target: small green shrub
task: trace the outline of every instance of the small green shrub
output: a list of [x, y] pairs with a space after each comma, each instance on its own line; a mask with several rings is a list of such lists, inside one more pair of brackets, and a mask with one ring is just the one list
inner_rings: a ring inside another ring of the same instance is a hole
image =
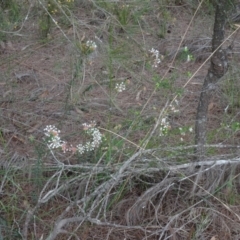
[[21, 18], [21, 9], [17, 1], [13, 0], [8, 0], [10, 1], [1, 1], [0, 4], [0, 30], [1, 28], [0, 35], [0, 41], [6, 41], [7, 37], [7, 32], [10, 32], [15, 30], [16, 29]]
[[[68, 22], [67, 19], [65, 22], [65, 18], [69, 15], [67, 10], [72, 8], [74, 3], [74, 0], [47, 0], [45, 3], [45, 9], [40, 16], [39, 21], [39, 26], [40, 34], [43, 39], [46, 39], [49, 35], [52, 25], [52, 17], [56, 17], [55, 16], [59, 19], [61, 23]], [[57, 22], [58, 21], [54, 22], [57, 23]]]

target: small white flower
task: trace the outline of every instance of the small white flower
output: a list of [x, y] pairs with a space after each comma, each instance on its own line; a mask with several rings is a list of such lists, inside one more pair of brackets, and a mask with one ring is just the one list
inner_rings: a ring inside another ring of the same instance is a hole
[[85, 148], [85, 149], [87, 152], [90, 151], [94, 150], [93, 144], [89, 141], [87, 143], [86, 141]]
[[162, 117], [160, 128], [160, 134], [158, 135], [163, 136], [167, 134], [169, 129], [170, 129], [170, 124], [165, 116], [163, 119]]
[[150, 50], [149, 51], [152, 55], [154, 58], [153, 67], [155, 67], [155, 69], [158, 65], [159, 63], [160, 65], [161, 61], [159, 57], [159, 51], [153, 48]]
[[189, 129], [189, 132], [193, 132], [193, 128], [191, 126]]
[[81, 144], [79, 144], [75, 147], [66, 143], [66, 142], [61, 140], [59, 136], [60, 130], [58, 130], [55, 126], [51, 125], [46, 126], [44, 130], [44, 134], [48, 137], [47, 140], [47, 144], [49, 148], [53, 149], [61, 147], [63, 152], [65, 153], [67, 151], [72, 151], [74, 154], [77, 150], [81, 155], [85, 152], [92, 151], [99, 146], [102, 141], [103, 136], [97, 128], [95, 128], [96, 124], [93, 120], [90, 124], [85, 123], [83, 124], [83, 128], [86, 132], [86, 133], [92, 137], [92, 141], [88, 141], [85, 145]]
[[85, 146], [81, 145], [83, 144], [79, 144], [75, 147], [77, 147], [77, 151], [81, 154], [83, 154], [85, 150]]
[[179, 128], [180, 134], [183, 136], [187, 135], [186, 134], [184, 130], [180, 127]]
[[95, 42], [91, 40], [89, 40], [86, 42], [86, 46], [90, 48], [92, 51], [96, 50], [97, 46]]
[[48, 143], [49, 148], [54, 149], [61, 147], [64, 143], [63, 140], [62, 142], [59, 136], [57, 136], [51, 139], [49, 145]]
[[60, 129], [59, 131], [54, 125], [47, 125], [44, 130], [45, 134], [44, 132], [45, 136], [49, 137], [56, 136], [60, 133]]
[[47, 125], [44, 130], [45, 133], [43, 134], [49, 138], [48, 141], [48, 147], [52, 149], [55, 149], [61, 147], [65, 142], [61, 140], [59, 136], [60, 130], [59, 130], [53, 125]]
[[95, 128], [94, 130], [93, 128], [93, 133], [92, 134], [93, 138], [93, 142], [96, 146], [100, 144], [102, 140], [102, 135], [99, 131], [99, 130]]
[[158, 56], [159, 55], [159, 51], [153, 48], [150, 50], [149, 50], [154, 56]]
[[95, 121], [91, 121], [91, 123], [89, 124], [85, 123], [81, 124], [83, 125], [83, 129], [86, 130], [88, 130], [95, 127], [96, 126], [96, 122]]
[[161, 123], [162, 125], [166, 125], [167, 123], [167, 119], [166, 118], [162, 118]]
[[115, 89], [118, 91], [116, 92], [120, 92], [119, 93], [124, 91], [125, 89], [126, 91], [126, 86], [124, 82], [119, 83], [121, 84], [117, 83], [115, 87]]
[[102, 141], [102, 135], [98, 129], [96, 128], [95, 127], [96, 123], [94, 121], [89, 124], [85, 123], [84, 122], [83, 127], [84, 129], [88, 135], [91, 135], [92, 139], [92, 141], [87, 141], [85, 145], [81, 144], [77, 145], [77, 151], [81, 154], [83, 154], [85, 152], [92, 151], [99, 146]]

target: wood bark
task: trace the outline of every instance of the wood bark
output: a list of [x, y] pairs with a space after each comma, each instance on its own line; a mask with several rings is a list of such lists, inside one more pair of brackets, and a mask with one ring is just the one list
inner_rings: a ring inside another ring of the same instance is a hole
[[227, 51], [222, 48], [222, 45], [224, 41], [224, 37], [225, 29], [224, 31], [225, 24], [227, 19], [226, 12], [228, 1], [224, 0], [217, 0], [216, 3], [215, 21], [214, 24], [212, 44], [212, 50], [213, 54], [208, 72], [205, 78], [200, 97], [198, 105], [197, 112], [195, 127], [195, 133], [196, 155], [196, 160], [203, 160], [206, 154], [205, 144], [206, 144], [207, 123], [208, 117], [207, 118], [209, 101], [211, 96], [212, 91], [216, 88], [216, 83], [224, 76], [228, 69]]

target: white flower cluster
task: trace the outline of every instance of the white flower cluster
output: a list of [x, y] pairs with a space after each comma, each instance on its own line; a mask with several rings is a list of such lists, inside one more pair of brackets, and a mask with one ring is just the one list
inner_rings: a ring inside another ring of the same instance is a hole
[[155, 69], [158, 65], [159, 63], [160, 65], [161, 61], [159, 57], [159, 51], [153, 48], [150, 50], [149, 51], [152, 55], [154, 58], [153, 67], [155, 67]]
[[46, 135], [47, 137], [47, 143], [49, 148], [51, 149], [55, 149], [61, 147], [64, 153], [67, 151], [70, 151], [74, 153], [77, 151], [81, 154], [82, 154], [86, 151], [92, 151], [99, 146], [102, 141], [102, 137], [103, 137], [99, 130], [95, 128], [96, 124], [95, 122], [91, 122], [90, 124], [85, 123], [83, 124], [83, 128], [86, 133], [92, 137], [92, 142], [88, 141], [85, 145], [81, 144], [79, 144], [75, 147], [66, 143], [66, 142], [61, 140], [59, 136], [60, 132], [55, 126], [51, 125], [46, 126], [44, 130], [45, 137]]
[[120, 92], [119, 93], [124, 91], [125, 89], [126, 91], [126, 86], [124, 82], [119, 83], [121, 84], [117, 83], [115, 87], [115, 89], [118, 91], [116, 92]]
[[160, 134], [158, 135], [163, 136], [167, 134], [169, 129], [171, 128], [170, 124], [167, 119], [167, 117], [163, 117], [165, 118], [162, 118], [160, 126]]
[[176, 98], [169, 106], [169, 107], [165, 113], [164, 117], [161, 119], [160, 130], [160, 136], [168, 135], [167, 134], [168, 132], [171, 128], [171, 126], [168, 120], [167, 115], [167, 114], [172, 112], [175, 113], [179, 112], [178, 105], [179, 107], [179, 103]]
[[86, 45], [91, 51], [95, 51], [97, 47], [96, 43], [94, 41], [90, 40], [89, 39], [86, 43]]
[[52, 149], [55, 149], [61, 147], [65, 142], [61, 140], [59, 136], [60, 130], [58, 130], [55, 126], [51, 125], [47, 125], [44, 130], [45, 133], [43, 134], [48, 137], [47, 142], [48, 140], [48, 147]]
[[[184, 129], [181, 127], [179, 127], [180, 135], [183, 136], [187, 136], [186, 135], [187, 130], [191, 133], [193, 132], [193, 128], [191, 127], [190, 127], [187, 129], [186, 128]], [[180, 140], [180, 141], [184, 141], [183, 137], [181, 137]]]
[[84, 129], [85, 130], [87, 134], [92, 136], [92, 142], [88, 141], [85, 145], [81, 144], [79, 144], [77, 145], [77, 149], [80, 154], [84, 154], [82, 153], [92, 151], [99, 146], [102, 141], [102, 135], [98, 129], [96, 128], [95, 127], [96, 123], [94, 122], [93, 122], [89, 124], [84, 123], [83, 125]]

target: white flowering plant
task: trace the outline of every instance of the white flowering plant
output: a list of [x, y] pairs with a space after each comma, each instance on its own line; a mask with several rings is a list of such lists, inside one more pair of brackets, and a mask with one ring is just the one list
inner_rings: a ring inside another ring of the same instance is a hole
[[115, 86], [115, 90], [119, 93], [120, 93], [126, 90], [126, 86], [124, 82], [120, 82], [122, 83], [117, 83]]
[[178, 106], [179, 104], [177, 100], [175, 99], [169, 106], [169, 107], [167, 111], [162, 118], [160, 123], [159, 136], [164, 136], [168, 134], [170, 129], [171, 129], [171, 126], [167, 116], [167, 113], [178, 113], [179, 111]]
[[148, 51], [150, 52], [152, 59], [153, 57], [153, 62], [152, 67], [156, 68], [161, 62], [161, 61], [160, 57], [163, 56], [159, 54], [159, 51], [153, 48], [152, 49]]
[[82, 54], [86, 56], [87, 56], [95, 52], [97, 48], [97, 44], [93, 41], [92, 40], [88, 40], [86, 41], [81, 41], [80, 44], [77, 44], [80, 49]]
[[168, 132], [171, 128], [170, 124], [167, 118], [168, 117], [163, 117], [161, 120], [159, 132], [159, 136], [164, 136], [168, 134]]
[[100, 132], [96, 127], [96, 123], [94, 121], [89, 124], [85, 123], [83, 125], [83, 130], [92, 138], [91, 141], [88, 141], [84, 144], [79, 144], [75, 147], [71, 144], [68, 143], [62, 140], [61, 139], [59, 135], [60, 134], [60, 130], [55, 127], [54, 125], [47, 125], [44, 130], [44, 135], [46, 136], [45, 141], [47, 142], [47, 146], [51, 149], [56, 149], [61, 148], [61, 149], [64, 153], [66, 152], [70, 152], [74, 153], [78, 152], [80, 154], [84, 154], [82, 153], [92, 151], [99, 147], [102, 141], [103, 137], [103, 136]]
[[191, 126], [189, 127], [182, 127], [184, 128], [180, 127], [178, 128], [180, 135], [181, 135], [180, 140], [182, 143], [184, 141], [184, 137], [189, 133], [193, 133], [193, 127]]

